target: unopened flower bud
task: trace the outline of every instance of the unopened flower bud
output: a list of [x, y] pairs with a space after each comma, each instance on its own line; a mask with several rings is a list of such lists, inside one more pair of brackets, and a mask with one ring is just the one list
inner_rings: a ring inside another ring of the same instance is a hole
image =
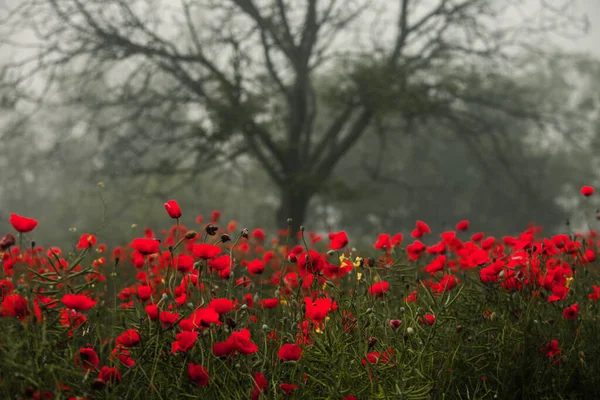
[[184, 235], [185, 239], [190, 240], [195, 238], [197, 234], [197, 232], [195, 231], [189, 231]]
[[225, 233], [221, 235], [221, 241], [222, 243], [226, 243], [232, 240], [231, 239], [231, 238], [229, 234], [228, 234]]
[[241, 236], [247, 239], [248, 239], [249, 235], [249, 230], [246, 228], [244, 228], [241, 232]]
[[304, 232], [305, 231], [305, 227], [304, 226], [300, 226], [300, 228], [299, 228], [301, 232]]
[[401, 320], [395, 319], [389, 321], [389, 324], [392, 329], [396, 329], [396, 328], [400, 327], [401, 323]]
[[408, 327], [406, 331], [408, 335], [409, 334], [413, 334], [414, 333], [414, 329], [412, 327]]
[[0, 251], [3, 251], [8, 249], [13, 246], [16, 242], [16, 239], [14, 235], [10, 233], [9, 233], [0, 239]]
[[266, 332], [270, 330], [271, 329], [267, 326], [269, 325], [263, 324], [262, 326], [262, 330]]
[[215, 235], [219, 228], [218, 227], [211, 224], [207, 224], [205, 227], [205, 231], [208, 235], [213, 236]]
[[328, 256], [331, 256], [335, 254], [335, 250], [328, 250], [327, 253]]

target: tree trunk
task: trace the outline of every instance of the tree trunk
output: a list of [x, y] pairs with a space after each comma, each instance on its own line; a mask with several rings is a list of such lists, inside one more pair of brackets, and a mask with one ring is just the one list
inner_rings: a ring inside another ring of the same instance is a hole
[[280, 200], [281, 198], [280, 205], [276, 213], [277, 222], [276, 223], [280, 229], [288, 229], [288, 219], [291, 219], [291, 230], [290, 243], [295, 243], [296, 239], [296, 234], [299, 230], [300, 226], [304, 223], [307, 215], [309, 202], [312, 196], [311, 192], [300, 185], [289, 184], [282, 188], [281, 187]]

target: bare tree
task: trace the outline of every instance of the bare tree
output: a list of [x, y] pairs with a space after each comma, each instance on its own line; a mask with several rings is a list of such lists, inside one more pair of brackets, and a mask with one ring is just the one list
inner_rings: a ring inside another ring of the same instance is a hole
[[[441, 76], [436, 71], [486, 62], [509, 74], [513, 50], [526, 42], [521, 35], [552, 29], [566, 19], [573, 22], [566, 8], [549, 9], [543, 1], [540, 6], [551, 12], [553, 25], [534, 25], [526, 20], [513, 24], [520, 1], [470, 0], [398, 1], [342, 0], [21, 0], [1, 19], [5, 45], [24, 46], [13, 34], [26, 32], [31, 39], [26, 55], [4, 64], [3, 72], [20, 98], [47, 106], [79, 106], [100, 137], [112, 144], [104, 150], [129, 149], [129, 157], [114, 157], [132, 163], [159, 146], [164, 157], [147, 159], [145, 165], [126, 169], [136, 173], [195, 173], [245, 153], [256, 159], [279, 189], [281, 202], [276, 214], [278, 225], [284, 227], [288, 218], [292, 218], [294, 230], [305, 220], [311, 198], [322, 190], [336, 166], [376, 119], [390, 112], [408, 119], [448, 112], [456, 100], [456, 85], [464, 84], [447, 73]], [[329, 108], [335, 110], [325, 125], [316, 122], [320, 108], [317, 83], [327, 87]], [[324, 83], [320, 77], [330, 76], [334, 70], [339, 80]], [[146, 129], [150, 120], [155, 129]]]

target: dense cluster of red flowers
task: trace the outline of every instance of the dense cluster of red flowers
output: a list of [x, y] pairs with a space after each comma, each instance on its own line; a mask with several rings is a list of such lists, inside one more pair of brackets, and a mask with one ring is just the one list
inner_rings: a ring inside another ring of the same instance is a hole
[[[468, 236], [469, 220], [457, 222], [455, 230], [443, 232], [428, 244], [421, 241], [433, 234], [426, 222], [418, 221], [410, 234], [412, 242], [406, 244], [405, 254], [399, 250], [405, 235], [381, 233], [373, 243], [374, 257], [364, 257], [349, 248], [349, 237], [344, 231], [328, 234], [327, 252], [315, 248], [324, 236], [309, 232], [311, 247], [283, 245], [284, 232], [268, 241], [263, 229], [235, 231], [237, 223], [231, 222], [225, 231], [216, 226], [222, 214], [215, 210], [200, 235], [179, 223], [183, 213], [175, 200], [164, 203], [168, 216], [178, 222], [158, 239], [149, 228], [142, 237], [133, 239], [130, 245], [109, 250], [91, 234], [82, 234], [76, 247], [82, 254], [74, 261], [68, 261], [60, 248], [20, 248], [11, 233], [0, 239], [2, 274], [0, 282], [0, 314], [7, 318], [15, 318], [23, 324], [43, 324], [50, 315], [57, 315], [67, 337], [71, 337], [87, 325], [90, 311], [106, 300], [92, 289], [106, 281], [107, 263], [134, 271], [135, 282], [122, 288], [118, 294], [119, 307], [126, 310], [140, 308], [151, 323], [159, 325], [170, 334], [170, 355], [192, 354], [201, 334], [215, 337], [211, 350], [216, 359], [228, 360], [248, 357], [267, 350], [253, 336], [250, 326], [259, 322], [260, 316], [296, 302], [304, 318], [298, 325], [295, 341], [281, 339], [283, 332], [265, 325], [269, 339], [279, 343], [275, 352], [280, 362], [298, 362], [335, 313], [342, 315], [343, 330], [350, 332], [357, 328], [350, 310], [340, 310], [332, 289], [345, 290], [361, 280], [367, 283], [366, 293], [375, 301], [382, 301], [395, 287], [387, 277], [403, 262], [417, 263], [425, 277], [406, 292], [404, 304], [416, 303], [423, 290], [429, 290], [436, 297], [460, 287], [464, 273], [473, 273], [481, 283], [508, 292], [527, 290], [544, 296], [546, 303], [567, 300], [576, 269], [594, 263], [600, 241], [595, 231], [573, 235], [560, 234], [547, 238], [540, 237], [540, 228], [533, 226], [517, 236], [493, 237], [478, 231]], [[124, 371], [135, 366], [140, 355], [137, 351], [149, 333], [131, 326], [106, 341], [113, 343], [110, 358], [100, 357], [93, 345], [77, 349], [74, 361], [84, 375], [93, 375], [95, 389], [120, 384]], [[186, 368], [188, 380], [200, 388], [212, 384], [211, 366], [191, 355]], [[394, 364], [394, 348], [366, 353], [360, 362], [367, 368]], [[256, 371], [248, 393], [256, 399], [272, 387], [263, 371]], [[37, 220], [12, 214], [10, 222], [19, 235], [30, 234], [38, 224]], [[31, 294], [16, 287], [32, 278], [57, 289], [47, 293], [42, 289]], [[558, 363], [561, 355], [558, 340], [541, 346], [540, 353]], [[283, 394], [290, 394], [303, 385], [303, 379], [295, 382], [276, 382]], [[424, 329], [440, 323], [432, 311], [417, 317]], [[563, 309], [564, 320], [579, 318], [580, 306], [576, 302]], [[276, 288], [274, 296], [259, 298], [252, 289], [258, 286]], [[63, 280], [70, 276], [81, 277], [86, 283], [77, 291]], [[235, 298], [226, 290], [210, 290], [209, 282], [241, 291], [242, 297]], [[589, 301], [599, 301], [600, 286], [590, 285]], [[388, 323], [390, 329], [404, 329], [405, 323], [392, 317]], [[584, 186], [580, 193], [587, 198], [593, 194], [593, 188]], [[247, 319], [242, 325], [238, 315], [246, 311]]]

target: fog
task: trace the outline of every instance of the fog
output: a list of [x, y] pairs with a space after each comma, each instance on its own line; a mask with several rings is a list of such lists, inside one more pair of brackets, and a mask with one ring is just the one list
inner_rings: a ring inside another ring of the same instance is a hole
[[166, 229], [171, 224], [162, 204], [176, 198], [183, 210], [182, 224], [199, 230], [215, 210], [223, 211], [223, 225], [236, 220], [239, 227], [262, 227], [273, 236], [292, 219], [292, 227], [323, 233], [344, 229], [355, 238], [369, 243], [380, 233], [410, 232], [419, 218], [438, 232], [450, 229], [460, 220], [469, 219], [473, 232], [482, 231], [496, 236], [517, 235], [534, 222], [550, 233], [596, 229], [597, 200], [579, 195], [580, 186], [599, 184], [600, 109], [600, 2], [593, 0], [505, 1], [474, 0], [284, 1], [137, 0], [1, 1], [0, 9], [0, 233], [10, 231], [9, 214], [18, 213], [41, 221], [31, 238], [41, 245], [73, 245], [81, 233], [92, 233], [108, 244], [123, 243], [143, 234], [143, 228]]

